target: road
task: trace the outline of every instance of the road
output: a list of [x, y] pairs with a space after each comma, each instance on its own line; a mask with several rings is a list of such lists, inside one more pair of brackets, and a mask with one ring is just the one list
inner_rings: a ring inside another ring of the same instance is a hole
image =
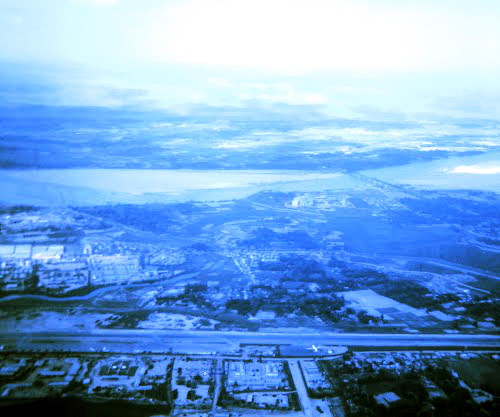
[[303, 409], [305, 417], [312, 417], [312, 407], [310, 399], [305, 385], [300, 367], [298, 360], [289, 360], [288, 362], [290, 370], [299, 399]]
[[217, 407], [217, 402], [219, 398], [221, 390], [222, 384], [223, 363], [221, 358], [218, 358], [217, 361], [215, 371], [215, 386], [213, 399], [212, 410], [215, 414]]
[[[238, 351], [240, 344], [265, 344], [292, 345], [304, 350], [312, 344], [326, 346], [372, 347], [377, 349], [382, 347], [432, 349], [441, 347], [463, 349], [471, 348], [489, 350], [500, 350], [500, 336], [490, 335], [444, 334], [373, 334], [294, 331], [286, 333], [222, 331], [202, 331], [97, 329], [92, 331], [44, 332], [26, 333], [6, 332], [0, 333], [0, 345], [17, 349], [88, 351], [114, 351], [134, 353], [142, 351], [188, 353], [198, 354], [207, 353], [226, 353]], [[312, 351], [308, 350], [310, 356], [316, 356]]]
[[471, 274], [480, 276], [492, 279], [499, 281], [500, 277], [488, 271], [485, 271], [480, 269], [465, 265], [459, 264], [441, 259], [423, 257], [401, 256], [392, 256], [392, 258], [413, 261], [438, 266], [447, 269], [467, 274]]
[[[57, 303], [92, 300], [102, 295], [110, 292], [114, 292], [121, 289], [140, 288], [150, 287], [152, 282], [134, 282], [132, 283], [125, 283], [107, 286], [95, 289], [85, 295], [71, 296], [63, 297], [65, 296], [48, 296], [40, 294], [14, 294], [5, 296], [0, 298], [0, 303], [9, 302], [16, 300], [36, 300], [47, 301]], [[186, 272], [168, 278], [168, 284], [173, 285], [179, 282], [186, 281], [198, 275], [198, 272]]]

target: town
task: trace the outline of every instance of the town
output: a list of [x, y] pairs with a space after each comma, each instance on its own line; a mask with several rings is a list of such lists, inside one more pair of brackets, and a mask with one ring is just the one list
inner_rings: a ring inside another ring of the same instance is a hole
[[[495, 333], [499, 324], [498, 295], [497, 217], [487, 217], [497, 202], [491, 194], [476, 194], [472, 200], [466, 191], [450, 199], [437, 192], [420, 192], [419, 199], [369, 183], [369, 192], [345, 191], [312, 193], [263, 192], [245, 199], [205, 203], [188, 203], [61, 208], [18, 206], [2, 208], [0, 214], [0, 302], [5, 309], [0, 321], [10, 328], [29, 326], [58, 327], [59, 305], [79, 314], [73, 314], [74, 326], [86, 328], [205, 329], [234, 329], [261, 330], [292, 327], [385, 332]], [[454, 206], [436, 226], [439, 199], [453, 202]], [[468, 222], [459, 231], [453, 224], [467, 212]], [[354, 221], [364, 234], [363, 240], [351, 226]], [[419, 245], [403, 245], [404, 241], [419, 241]], [[428, 226], [429, 216], [434, 216], [432, 228]]]
[[[74, 406], [94, 414], [133, 412], [137, 416], [161, 415], [211, 417], [270, 415], [351, 417], [393, 415], [449, 416], [496, 415], [498, 408], [498, 268], [496, 254], [496, 217], [485, 216], [497, 202], [488, 194], [457, 193], [453, 198], [454, 209], [440, 219], [435, 201], [449, 198], [438, 192], [413, 192], [410, 200], [404, 192], [369, 181], [370, 192], [342, 191], [300, 193], [262, 192], [245, 199], [198, 203], [65, 207], [4, 206], [0, 213], [0, 331], [0, 396], [5, 410], [31, 410], [39, 404], [48, 412]], [[468, 212], [467, 224], [458, 230], [453, 224]], [[403, 241], [419, 241], [419, 246], [400, 246]], [[354, 221], [364, 233], [362, 240], [352, 226]], [[437, 250], [434, 242], [444, 242]], [[432, 214], [433, 227], [427, 227]]]
[[228, 355], [214, 353], [185, 356], [178, 354], [151, 354], [85, 353], [75, 354], [59, 352], [2, 352], [0, 364], [0, 397], [2, 401], [50, 398], [73, 398], [77, 403], [88, 401], [128, 401], [147, 415], [154, 412], [159, 415], [186, 416], [252, 416], [259, 409], [258, 415], [307, 416], [370, 416], [395, 415], [399, 411], [407, 409], [430, 416], [439, 416], [451, 409], [465, 409], [469, 415], [495, 415], [499, 395], [498, 377], [500, 355], [496, 353], [454, 351], [362, 351], [338, 349], [330, 354], [324, 346], [315, 354], [296, 351], [294, 357], [288, 352], [280, 352], [280, 346], [262, 345], [246, 345]]

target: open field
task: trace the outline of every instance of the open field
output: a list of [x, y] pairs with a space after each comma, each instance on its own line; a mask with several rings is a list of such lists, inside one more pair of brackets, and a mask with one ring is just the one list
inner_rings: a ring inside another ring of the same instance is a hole
[[423, 317], [428, 314], [422, 309], [417, 309], [376, 293], [372, 290], [359, 290], [357, 291], [353, 291], [343, 292], [339, 294], [348, 302], [352, 305], [365, 310], [370, 314], [376, 315], [385, 314], [390, 316], [391, 312], [396, 313], [404, 313], [411, 314], [418, 317]]

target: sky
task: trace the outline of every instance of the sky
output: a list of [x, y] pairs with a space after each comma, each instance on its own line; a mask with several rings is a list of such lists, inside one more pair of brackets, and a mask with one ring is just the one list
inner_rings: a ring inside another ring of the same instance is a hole
[[[397, 116], [410, 118], [427, 117], [438, 114], [456, 117], [500, 117], [500, 109], [500, 1], [491, 0], [36, 0], [0, 0], [0, 69], [4, 74], [2, 100], [35, 100], [65, 104], [115, 106], [126, 105], [186, 108], [191, 105], [228, 106], [274, 106], [280, 104], [316, 108], [330, 115], [379, 118]], [[37, 85], [34, 93], [23, 84]]]

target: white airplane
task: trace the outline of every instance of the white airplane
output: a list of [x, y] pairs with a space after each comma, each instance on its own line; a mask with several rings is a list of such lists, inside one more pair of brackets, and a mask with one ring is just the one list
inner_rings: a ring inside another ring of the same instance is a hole
[[305, 348], [308, 350], [313, 350], [315, 353], [318, 352], [319, 348], [313, 344], [310, 348]]

